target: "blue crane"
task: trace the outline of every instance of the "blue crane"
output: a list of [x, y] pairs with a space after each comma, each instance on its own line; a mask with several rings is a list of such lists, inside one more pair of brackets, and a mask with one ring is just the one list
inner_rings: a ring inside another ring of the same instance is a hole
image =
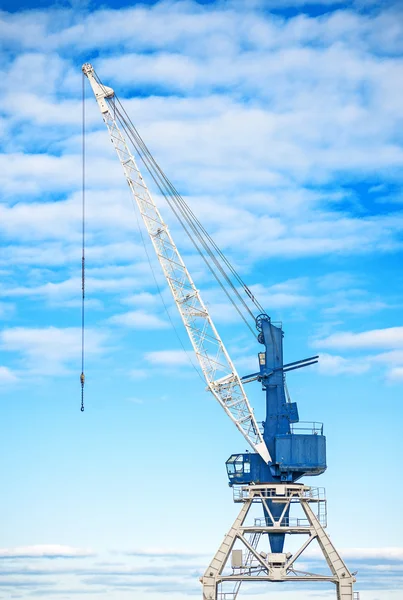
[[[306, 475], [318, 475], [326, 469], [325, 440], [321, 430], [303, 434], [294, 434], [291, 427], [299, 421], [296, 403], [287, 401], [285, 387], [285, 373], [289, 370], [315, 363], [318, 357], [284, 365], [283, 357], [283, 329], [273, 323], [244, 283], [156, 163], [112, 89], [102, 84], [91, 65], [85, 64], [82, 71], [88, 78], [121, 163], [129, 186], [135, 199], [201, 367], [209, 389], [255, 452], [232, 455], [226, 464], [230, 485], [243, 485], [252, 483], [294, 482]], [[132, 143], [149, 172], [198, 250], [203, 247], [208, 258], [201, 254], [207, 265], [244, 319], [233, 299], [234, 295], [253, 319], [258, 332], [257, 340], [265, 346], [265, 352], [259, 352], [259, 372], [241, 378], [225, 347], [206, 306], [144, 181], [124, 134]], [[255, 379], [261, 381], [266, 397], [266, 415], [261, 432], [243, 385]], [[223, 262], [261, 313], [255, 317], [222, 267]], [[281, 551], [284, 541], [284, 535], [273, 534], [271, 541], [273, 551]], [[229, 284], [229, 291], [222, 284], [222, 278]], [[273, 506], [274, 516], [279, 507]], [[210, 244], [217, 251], [213, 254]]]
[[[299, 576], [293, 566], [296, 559], [313, 539], [317, 539], [332, 573], [328, 576], [311, 574], [314, 581], [332, 581], [337, 587], [339, 600], [353, 600], [353, 584], [355, 580], [338, 554], [324, 530], [319, 518], [308, 506], [309, 502], [323, 502], [313, 498], [309, 486], [295, 483], [303, 477], [321, 475], [326, 469], [326, 441], [321, 424], [314, 423], [309, 429], [300, 421], [296, 403], [290, 400], [285, 381], [285, 373], [317, 363], [318, 355], [285, 364], [283, 357], [283, 330], [281, 324], [272, 322], [254, 296], [155, 161], [112, 89], [102, 84], [91, 65], [85, 64], [82, 71], [89, 81], [123, 169], [128, 184], [143, 220], [210, 391], [251, 447], [253, 452], [232, 454], [226, 462], [229, 486], [243, 489], [248, 496], [240, 514], [203, 577], [203, 598], [217, 600], [217, 585], [226, 579], [240, 583], [248, 576], [264, 572], [264, 581], [307, 581], [307, 572]], [[231, 302], [264, 349], [258, 352], [258, 372], [240, 377], [204, 302], [146, 185], [132, 152], [133, 147], [188, 236]], [[309, 539], [293, 557], [283, 552], [285, 533], [302, 533], [301, 526], [293, 529], [288, 517], [291, 505], [295, 501], [300, 502], [309, 523]], [[270, 545], [270, 554], [257, 552], [253, 542], [247, 542], [242, 525], [252, 503], [257, 500], [263, 505], [265, 527], [250, 527], [249, 532], [255, 540], [267, 533]], [[257, 421], [244, 387], [254, 381], [260, 382], [265, 393], [266, 414], [261, 426]], [[237, 538], [245, 543], [249, 554], [246, 565], [234, 558], [232, 577], [223, 576], [223, 569]], [[239, 589], [239, 585], [231, 598], [235, 600]], [[248, 297], [249, 303], [245, 302], [242, 292]]]

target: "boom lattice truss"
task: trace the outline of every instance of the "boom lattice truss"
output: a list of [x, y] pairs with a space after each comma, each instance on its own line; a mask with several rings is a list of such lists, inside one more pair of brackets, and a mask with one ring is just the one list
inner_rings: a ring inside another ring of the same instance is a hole
[[133, 155], [118, 124], [113, 106], [114, 93], [112, 89], [99, 83], [90, 64], [84, 64], [83, 71], [90, 83], [124, 172], [128, 184], [138, 207], [188, 334], [207, 383], [208, 387], [233, 422], [254, 450], [268, 463], [271, 459], [239, 376], [217, 331], [209, 313], [192, 279], [165, 223], [149, 191], [137, 165]]

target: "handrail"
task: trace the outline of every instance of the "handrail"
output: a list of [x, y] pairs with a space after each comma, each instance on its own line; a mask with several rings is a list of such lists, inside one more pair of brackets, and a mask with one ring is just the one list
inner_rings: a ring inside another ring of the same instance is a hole
[[291, 424], [290, 429], [291, 427], [291, 433], [297, 434], [302, 431], [310, 431], [314, 435], [323, 435], [323, 423], [321, 422], [300, 421], [297, 423]]

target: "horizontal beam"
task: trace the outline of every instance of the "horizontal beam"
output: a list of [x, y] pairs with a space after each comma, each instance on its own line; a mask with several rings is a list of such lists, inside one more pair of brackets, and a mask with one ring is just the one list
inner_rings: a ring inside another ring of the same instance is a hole
[[313, 361], [302, 363], [303, 364], [298, 364], [294, 366], [289, 366], [285, 365], [282, 369], [275, 369], [276, 371], [279, 370], [283, 370], [283, 372], [287, 372], [314, 364], [318, 363], [318, 360], [311, 360]]
[[245, 572], [244, 574], [225, 576], [221, 576], [217, 577], [216, 581], [217, 583], [225, 581], [241, 581], [245, 582], [252, 581], [266, 581], [283, 582], [308, 581], [306, 582], [319, 581], [336, 583], [340, 581], [337, 577], [316, 575], [308, 576], [289, 576], [283, 577], [264, 575], [260, 576], [248, 575]]
[[309, 535], [313, 529], [308, 525], [304, 527], [302, 526], [299, 527], [295, 526], [273, 526], [252, 526], [242, 527], [242, 531], [246, 533], [287, 533], [304, 534]]
[[314, 356], [301, 360], [292, 362], [276, 368], [266, 373], [256, 372], [242, 377], [241, 380], [244, 383], [248, 383], [252, 381], [259, 380], [263, 378], [268, 378], [276, 372], [282, 371], [286, 372], [314, 364], [318, 362], [320, 356]]
[[299, 364], [309, 362], [307, 361], [312, 361], [316, 359], [319, 359], [319, 355], [314, 356], [310, 357], [303, 359], [285, 364], [283, 367], [284, 368]]

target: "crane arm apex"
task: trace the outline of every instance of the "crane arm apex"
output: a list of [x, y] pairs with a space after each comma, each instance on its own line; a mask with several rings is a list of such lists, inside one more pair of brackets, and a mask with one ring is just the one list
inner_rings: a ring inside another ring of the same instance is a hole
[[82, 67], [82, 71], [87, 77], [89, 81], [93, 91], [102, 114], [108, 113], [108, 105], [105, 99], [108, 98], [112, 98], [114, 95], [114, 91], [112, 88], [102, 85], [98, 80], [95, 75], [94, 69], [90, 63], [85, 63]]

